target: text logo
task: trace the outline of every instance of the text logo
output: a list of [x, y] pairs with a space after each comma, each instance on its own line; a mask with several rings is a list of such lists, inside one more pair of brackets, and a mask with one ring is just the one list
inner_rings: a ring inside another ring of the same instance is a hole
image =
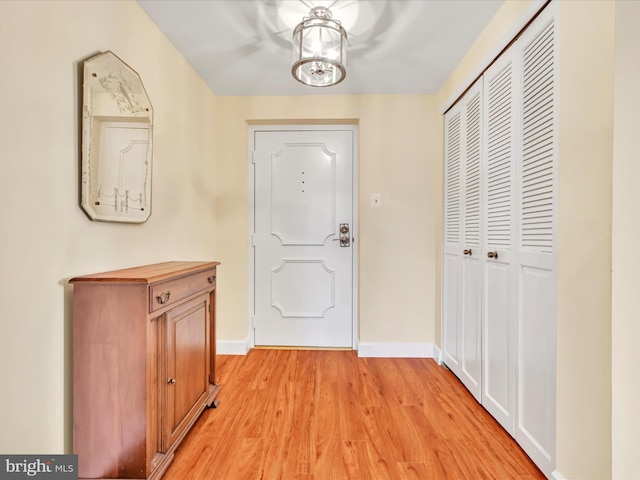
[[0, 455], [0, 480], [42, 479], [53, 480], [78, 480], [77, 466], [78, 462], [77, 455]]

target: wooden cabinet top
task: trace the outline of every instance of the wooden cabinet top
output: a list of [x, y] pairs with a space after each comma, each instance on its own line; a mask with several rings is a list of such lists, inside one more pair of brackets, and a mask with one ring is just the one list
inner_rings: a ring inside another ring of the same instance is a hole
[[121, 283], [137, 283], [150, 284], [162, 281], [170, 278], [174, 278], [188, 275], [207, 270], [214, 269], [220, 262], [184, 261], [171, 261], [161, 263], [106, 272], [83, 276], [75, 277], [68, 281], [71, 283], [90, 282]]

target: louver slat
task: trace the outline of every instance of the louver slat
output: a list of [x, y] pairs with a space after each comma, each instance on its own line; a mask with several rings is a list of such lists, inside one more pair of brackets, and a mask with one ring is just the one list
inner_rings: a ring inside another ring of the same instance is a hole
[[521, 245], [523, 249], [541, 253], [551, 253], [553, 244], [553, 209], [554, 191], [553, 187], [554, 177], [553, 165], [554, 157], [554, 119], [555, 107], [553, 85], [554, 64], [555, 60], [553, 47], [554, 25], [550, 24], [524, 49], [523, 62], [523, 112], [522, 163], [521, 168], [522, 191], [520, 217], [521, 233]]
[[465, 229], [464, 242], [466, 248], [472, 247], [477, 249], [480, 245], [480, 160], [481, 156], [480, 141], [480, 136], [481, 132], [480, 127], [481, 118], [480, 113], [480, 95], [478, 92], [467, 105], [466, 123], [467, 127], [466, 166], [465, 213]]
[[447, 150], [445, 168], [446, 166], [445, 220], [445, 238], [447, 243], [458, 243], [460, 240], [460, 159], [461, 155], [460, 148], [460, 123], [461, 117], [459, 112], [447, 121], [447, 130], [446, 134]]
[[488, 110], [487, 135], [487, 193], [486, 244], [489, 249], [497, 247], [509, 250], [511, 243], [512, 177], [512, 82], [511, 63], [489, 81], [487, 104]]

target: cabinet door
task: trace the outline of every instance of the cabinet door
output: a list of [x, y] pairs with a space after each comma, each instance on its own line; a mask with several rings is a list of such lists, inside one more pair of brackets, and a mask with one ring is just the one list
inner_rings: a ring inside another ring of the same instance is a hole
[[163, 445], [166, 452], [195, 418], [208, 394], [211, 360], [209, 352], [210, 331], [209, 296], [204, 295], [170, 310], [165, 316], [166, 378], [165, 413], [163, 435]]

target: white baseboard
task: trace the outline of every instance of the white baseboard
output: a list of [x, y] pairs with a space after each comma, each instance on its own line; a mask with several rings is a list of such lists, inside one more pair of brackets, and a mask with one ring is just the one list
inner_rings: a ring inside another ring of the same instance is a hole
[[251, 348], [249, 343], [249, 339], [243, 341], [241, 340], [238, 341], [234, 340], [216, 340], [216, 354], [227, 355], [246, 355]]
[[[358, 357], [365, 357], [407, 358], [433, 358], [440, 364], [442, 359], [440, 350], [434, 343], [381, 343], [359, 342], [358, 347]], [[216, 353], [223, 355], [245, 355], [253, 348], [248, 337], [246, 340], [217, 340], [216, 345]]]
[[358, 347], [358, 357], [374, 357], [397, 358], [434, 358], [438, 360], [440, 356], [440, 350], [432, 343], [373, 343], [360, 341]]
[[434, 344], [433, 347], [433, 358], [437, 361], [438, 365], [442, 366], [442, 353], [438, 346]]
[[554, 470], [551, 474], [551, 479], [554, 480], [566, 480], [566, 479], [561, 473], [556, 470]]

